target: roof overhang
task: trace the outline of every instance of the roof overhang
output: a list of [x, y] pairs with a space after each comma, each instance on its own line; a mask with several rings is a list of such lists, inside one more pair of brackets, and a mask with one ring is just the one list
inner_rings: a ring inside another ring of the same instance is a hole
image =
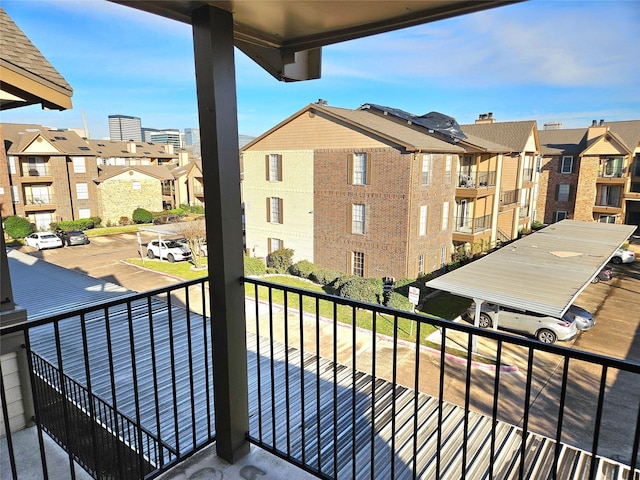
[[306, 80], [320, 77], [321, 47], [327, 45], [422, 24], [519, 2], [523, 0], [366, 0], [347, 2], [320, 0], [274, 0], [270, 1], [248, 0], [219, 0], [197, 1], [161, 0], [110, 0], [117, 3], [182, 22], [191, 24], [193, 12], [206, 5], [233, 13], [235, 45], [277, 79], [287, 81]]
[[6, 110], [36, 104], [41, 104], [43, 108], [54, 110], [63, 110], [72, 108], [71, 92], [67, 91], [44, 79], [23, 70], [21, 70], [3, 60], [0, 60], [0, 110]]
[[465, 297], [482, 300], [502, 306], [518, 308], [560, 318], [600, 270], [611, 258], [615, 252], [634, 232], [636, 226], [563, 220], [514, 242], [480, 259], [426, 283], [430, 287]]

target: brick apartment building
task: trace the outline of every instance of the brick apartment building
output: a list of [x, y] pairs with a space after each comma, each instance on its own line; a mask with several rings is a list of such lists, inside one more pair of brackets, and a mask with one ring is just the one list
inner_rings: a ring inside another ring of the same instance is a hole
[[[246, 224], [246, 247], [250, 255], [264, 257], [281, 247], [294, 249], [296, 260], [306, 259], [325, 267], [368, 277], [414, 277], [437, 269], [449, 262], [455, 249], [481, 244], [488, 248], [503, 236], [513, 239], [519, 228], [529, 228], [533, 202], [533, 162], [538, 149], [535, 122], [526, 122], [516, 146], [505, 145], [459, 128], [454, 119], [433, 112], [419, 117], [396, 109], [369, 104], [354, 110], [332, 107], [321, 102], [305, 107], [241, 149], [244, 169], [243, 190]], [[491, 128], [498, 130], [504, 127], [492, 121]]]
[[594, 120], [589, 128], [581, 129], [565, 129], [543, 130], [539, 132], [542, 156], [539, 185], [538, 219], [548, 224], [566, 218], [578, 220], [640, 225], [640, 121], [599, 122]]
[[[173, 208], [183, 203], [196, 204], [200, 201], [194, 188], [193, 167], [186, 152], [169, 145], [161, 145], [148, 142], [116, 142], [105, 140], [88, 140], [69, 130], [54, 130], [38, 125], [10, 124], [1, 124], [5, 147], [0, 158], [0, 203], [2, 207], [2, 217], [17, 215], [27, 218], [41, 230], [48, 230], [52, 222], [100, 216], [104, 224], [118, 224], [123, 217], [130, 218], [134, 209], [140, 207], [153, 211]], [[185, 186], [189, 182], [193, 185], [190, 189]]]

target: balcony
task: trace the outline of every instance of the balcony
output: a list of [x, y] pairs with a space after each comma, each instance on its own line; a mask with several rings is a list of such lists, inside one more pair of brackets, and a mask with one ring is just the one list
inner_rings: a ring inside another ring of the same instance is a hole
[[48, 182], [52, 182], [53, 180], [51, 169], [48, 163], [46, 164], [39, 164], [36, 166], [26, 164], [22, 164], [21, 172], [22, 174], [22, 180], [23, 184], [35, 183]]
[[[616, 379], [632, 384], [640, 381], [639, 365], [496, 332], [322, 294], [246, 278], [249, 442], [320, 478], [487, 478], [512, 472], [507, 478], [587, 478], [587, 474], [628, 476], [629, 468], [635, 469], [638, 447], [637, 405], [630, 406], [632, 417], [626, 425], [614, 425], [610, 411], [617, 408], [617, 398], [611, 391]], [[213, 392], [216, 384], [211, 353], [212, 332], [205, 281], [195, 280], [160, 289], [131, 295], [56, 316], [2, 329], [2, 335], [24, 334], [39, 435], [25, 460], [8, 448], [11, 462], [3, 462], [3, 477], [25, 462], [33, 463], [44, 456], [43, 438], [50, 436], [69, 453], [67, 461], [84, 467], [91, 475], [113, 478], [150, 478], [171, 469], [216, 440], [214, 417]], [[433, 328], [439, 328], [463, 350], [450, 350], [446, 343], [434, 341]], [[464, 349], [470, 349], [473, 335], [478, 339], [480, 357], [469, 363]], [[544, 390], [532, 386], [547, 382], [550, 361], [560, 372]], [[636, 438], [632, 449], [620, 450], [621, 441]], [[584, 383], [584, 368], [600, 372]], [[593, 406], [589, 416], [574, 409], [587, 404]], [[2, 411], [7, 411], [6, 383], [2, 392]], [[12, 433], [3, 441], [11, 446]]]
[[519, 195], [521, 190], [515, 189], [516, 190], [502, 191], [500, 195], [499, 201], [501, 210], [503, 210], [512, 207], [520, 201]]
[[524, 219], [528, 217], [529, 215], [529, 206], [525, 206], [521, 205], [519, 211], [519, 219]]
[[525, 182], [532, 182], [533, 180], [534, 169], [530, 168], [524, 168], [523, 171], [522, 181]]
[[610, 168], [606, 167], [599, 171], [597, 181], [600, 184], [620, 184], [624, 185], [627, 179], [626, 168]]
[[24, 200], [25, 210], [31, 210], [35, 211], [40, 210], [50, 210], [56, 207], [54, 198], [53, 194], [35, 194], [37, 195], [29, 194], [24, 194]]
[[456, 193], [456, 197], [471, 198], [476, 198], [485, 196], [495, 194], [496, 174], [495, 170], [488, 172], [483, 172], [468, 174], [458, 173], [458, 179]]
[[602, 213], [617, 214], [622, 212], [622, 191], [618, 195], [598, 195], [596, 198], [596, 202], [592, 209], [594, 213]]
[[202, 197], [204, 196], [204, 187], [200, 181], [198, 181], [194, 180], [193, 187], [193, 191], [194, 195]]

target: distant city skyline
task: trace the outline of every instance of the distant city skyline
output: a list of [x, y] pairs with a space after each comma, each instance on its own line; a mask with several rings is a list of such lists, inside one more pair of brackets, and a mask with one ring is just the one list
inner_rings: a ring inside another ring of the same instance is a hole
[[[305, 82], [281, 84], [236, 49], [236, 70], [239, 134], [257, 137], [301, 109], [323, 97], [332, 106], [354, 109], [367, 102], [398, 108], [419, 115], [435, 110], [453, 117], [461, 124], [473, 123], [480, 114], [491, 112], [497, 121], [537, 120], [540, 130], [545, 123], [560, 122], [564, 128], [586, 128], [594, 120], [616, 121], [640, 119], [640, 37], [636, 31], [640, 20], [640, 3], [628, 0], [615, 0], [607, 2], [533, 0], [323, 48], [322, 79]], [[34, 106], [2, 112], [2, 123], [33, 123], [64, 128], [82, 128], [86, 120], [91, 139], [109, 138], [108, 116], [117, 112], [141, 118], [145, 128], [198, 128], [191, 28], [186, 25], [103, 0], [3, 0], [2, 7], [74, 89], [72, 110], [62, 112], [42, 110]]]

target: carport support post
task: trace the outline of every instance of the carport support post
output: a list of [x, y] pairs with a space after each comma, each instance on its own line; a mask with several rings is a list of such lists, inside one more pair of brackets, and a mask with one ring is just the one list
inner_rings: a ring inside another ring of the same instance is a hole
[[233, 33], [233, 17], [230, 12], [204, 5], [193, 12], [192, 17], [197, 94], [205, 195], [206, 233], [208, 248], [208, 273], [211, 308], [214, 379], [214, 399], [217, 455], [232, 464], [249, 453], [248, 432], [248, 385], [243, 270], [240, 177]]
[[[481, 308], [483, 301], [482, 299], [474, 298], [473, 300], [475, 304], [474, 321], [474, 326], [479, 327], [479, 322], [480, 318]], [[472, 353], [477, 353], [477, 344], [478, 340], [476, 335], [472, 335]]]

